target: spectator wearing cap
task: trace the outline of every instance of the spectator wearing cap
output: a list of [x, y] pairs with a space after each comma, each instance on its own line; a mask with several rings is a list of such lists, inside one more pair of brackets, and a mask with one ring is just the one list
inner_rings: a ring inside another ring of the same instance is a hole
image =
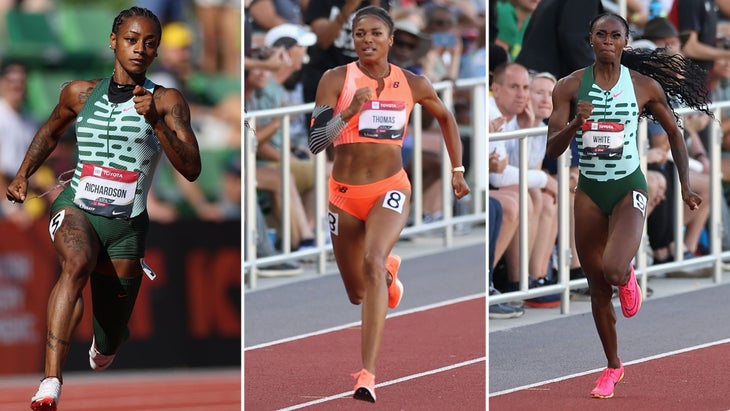
[[161, 85], [168, 88], [175, 88], [182, 91], [186, 98], [190, 102], [196, 102], [196, 98], [190, 92], [186, 86], [187, 81], [195, 71], [192, 59], [192, 47], [194, 40], [194, 36], [190, 28], [185, 24], [181, 22], [172, 22], [164, 26], [163, 33], [158, 50], [159, 57], [157, 60], [157, 64], [150, 75], [150, 79], [157, 84]]
[[[270, 29], [264, 36], [265, 54], [283, 50], [289, 63], [272, 72], [265, 86], [256, 94], [257, 109], [285, 107], [304, 104], [301, 79], [301, 71], [304, 61], [308, 59], [307, 48], [314, 45], [317, 40], [316, 35], [303, 26], [286, 23]], [[315, 223], [314, 196], [314, 162], [308, 149], [308, 134], [304, 115], [291, 115], [289, 124], [291, 152], [286, 154], [283, 149], [284, 137], [282, 127], [278, 126], [270, 137], [259, 142], [257, 156], [257, 165], [280, 170], [283, 155], [293, 156], [290, 165], [290, 170], [303, 204], [307, 225], [311, 232]], [[257, 125], [257, 129], [272, 121], [282, 121], [282, 119], [262, 119]], [[312, 237], [306, 234], [302, 237], [306, 246]]]
[[430, 35], [434, 44], [427, 54], [424, 60], [424, 74], [433, 82], [448, 80], [454, 81], [458, 78], [464, 45], [460, 34], [454, 9], [447, 5], [434, 4], [426, 9], [426, 26], [424, 31]]
[[[283, 107], [304, 104], [301, 77], [302, 67], [309, 59], [307, 48], [315, 44], [317, 39], [315, 34], [308, 30], [304, 26], [286, 23], [273, 28], [267, 32], [264, 38], [264, 44], [266, 48], [264, 52], [264, 57], [271, 53], [282, 52], [287, 64], [281, 66], [276, 70], [272, 71], [272, 75], [263, 93], [274, 95], [280, 100]], [[293, 140], [292, 144], [296, 153], [309, 157], [307, 146], [307, 129], [303, 115], [291, 116], [290, 127], [290, 132]], [[275, 143], [279, 142], [275, 147], [261, 146], [262, 155], [272, 160], [279, 161], [281, 145], [281, 131], [280, 129], [271, 141]], [[269, 148], [273, 148], [275, 152], [266, 153]]]
[[[648, 21], [644, 27], [643, 35], [638, 40], [645, 40], [653, 43], [654, 48], [670, 48], [676, 51], [680, 51], [681, 45], [679, 33], [672, 23], [667, 18], [661, 17], [657, 17]], [[647, 48], [653, 48], [648, 44], [638, 43]], [[637, 48], [636, 43], [633, 47]]]
[[[233, 122], [227, 119], [240, 118], [241, 105], [239, 93], [231, 93], [214, 105], [207, 97], [196, 92], [190, 85], [190, 81], [198, 71], [193, 59], [192, 50], [196, 40], [196, 36], [188, 25], [182, 22], [171, 22], [164, 26], [159, 48], [157, 62], [148, 75], [149, 79], [155, 83], [167, 88], [176, 88], [184, 95], [189, 104], [191, 115], [191, 124], [196, 130], [199, 144], [202, 150], [222, 150], [226, 148], [236, 149], [236, 144], [240, 145], [240, 120]], [[152, 220], [165, 223], [176, 219], [190, 217], [206, 221], [222, 221], [226, 218], [223, 212], [212, 197], [221, 193], [207, 193], [199, 181], [189, 182], [177, 173], [172, 173], [172, 177], [175, 181], [175, 186], [165, 185], [157, 175], [149, 194], [151, 199], [150, 216]], [[164, 156], [159, 167], [163, 169], [171, 167]], [[208, 168], [205, 173], [224, 172]]]
[[394, 29], [394, 38], [392, 46], [388, 56], [390, 62], [398, 66], [409, 70], [416, 74], [423, 74], [421, 59], [427, 54], [431, 47], [432, 43], [430, 36], [422, 32], [413, 21], [403, 19], [395, 22]]

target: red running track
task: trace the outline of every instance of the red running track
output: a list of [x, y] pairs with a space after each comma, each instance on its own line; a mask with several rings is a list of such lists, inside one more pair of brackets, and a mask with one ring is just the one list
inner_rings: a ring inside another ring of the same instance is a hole
[[559, 381], [531, 387], [506, 394], [490, 397], [489, 404], [490, 411], [535, 409], [535, 404], [540, 404], [540, 411], [580, 411], [647, 410], [680, 411], [696, 410], [709, 411], [724, 411], [730, 409], [730, 390], [727, 383], [728, 371], [730, 367], [730, 343], [726, 342], [720, 344], [700, 347], [687, 351], [672, 353], [661, 357], [625, 364], [625, 375], [623, 380], [616, 385], [614, 397], [610, 399], [593, 399], [589, 394], [595, 385], [595, 381], [599, 376], [599, 372], [569, 378]]
[[[239, 369], [214, 371], [200, 371], [192, 370], [172, 372], [150, 371], [135, 372], [107, 370], [102, 373], [74, 373], [65, 376], [58, 411], [205, 411], [241, 411], [241, 374]], [[38, 387], [39, 379], [0, 379], [0, 410], [18, 411], [29, 410], [30, 399]]]
[[257, 411], [305, 408], [309, 410], [339, 410], [408, 409], [425, 411], [458, 409], [465, 410], [483, 410], [486, 406], [486, 299], [482, 296], [461, 302], [390, 316], [386, 321], [376, 375], [376, 405], [352, 399], [352, 390], [355, 380], [349, 375], [360, 370], [360, 325], [284, 342], [247, 348], [244, 358], [244, 409]]

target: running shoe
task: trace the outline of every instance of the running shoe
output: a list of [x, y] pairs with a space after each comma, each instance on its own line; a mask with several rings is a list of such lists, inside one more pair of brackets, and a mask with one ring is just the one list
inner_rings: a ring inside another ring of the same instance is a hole
[[[553, 308], [561, 306], [561, 296], [560, 292], [555, 294], [552, 294], [525, 300], [525, 305], [534, 308]], [[538, 279], [529, 278], [529, 289], [536, 288], [555, 284], [549, 280], [545, 276]]]
[[623, 314], [627, 319], [637, 314], [642, 304], [642, 295], [636, 278], [633, 264], [631, 264], [631, 270], [630, 277], [626, 285], [622, 286], [618, 286], [619, 292], [619, 297]]
[[592, 397], [597, 398], [602, 398], [606, 399], [614, 397], [614, 391], [615, 385], [623, 379], [624, 375], [624, 367], [622, 363], [620, 363], [620, 367], [617, 369], [607, 367], [603, 371], [601, 375], [596, 382], [596, 387], [591, 392]]
[[100, 353], [97, 348], [95, 344], [95, 336], [92, 339], [92, 344], [89, 350], [89, 361], [91, 369], [95, 371], [102, 371], [108, 368], [114, 359], [116, 354], [105, 355]]
[[36, 394], [32, 398], [30, 408], [34, 411], [56, 411], [61, 391], [61, 383], [59, 379], [55, 377], [49, 377], [43, 379]]
[[365, 369], [363, 368], [362, 370], [351, 375], [358, 380], [357, 381], [354, 387], [354, 394], [352, 398], [375, 403], [376, 397], [374, 389], [375, 385], [375, 376]]
[[391, 284], [388, 288], [388, 307], [392, 309], [396, 308], [399, 304], [402, 298], [404, 289], [402, 282], [396, 277], [401, 263], [401, 259], [398, 255], [390, 254], [386, 261], [386, 269], [391, 274], [392, 278]]

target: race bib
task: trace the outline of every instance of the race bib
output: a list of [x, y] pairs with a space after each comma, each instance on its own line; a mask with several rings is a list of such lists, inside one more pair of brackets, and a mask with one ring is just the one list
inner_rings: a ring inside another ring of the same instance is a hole
[[622, 157], [624, 142], [624, 125], [619, 123], [607, 122], [585, 122], [582, 127], [582, 138], [583, 154], [589, 156], [605, 159], [619, 159]]
[[407, 121], [406, 103], [399, 101], [391, 101], [369, 100], [364, 104], [359, 117], [359, 135], [363, 137], [379, 139], [396, 140], [402, 139]]
[[115, 218], [130, 218], [132, 212], [139, 173], [96, 165], [84, 163], [82, 169], [81, 175], [74, 200], [75, 204], [85, 211], [97, 215]]

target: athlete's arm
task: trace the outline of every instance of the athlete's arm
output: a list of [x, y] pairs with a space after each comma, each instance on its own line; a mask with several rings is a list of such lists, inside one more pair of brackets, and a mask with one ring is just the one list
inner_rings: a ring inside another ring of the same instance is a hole
[[357, 89], [348, 107], [338, 113], [333, 112], [344, 84], [346, 69], [345, 65], [326, 71], [319, 82], [310, 126], [309, 143], [310, 151], [315, 154], [319, 153], [332, 143], [345, 126], [347, 122], [359, 112], [363, 104], [372, 97], [373, 93], [371, 89], [367, 87]]
[[144, 116], [148, 123], [152, 125], [155, 134], [172, 165], [189, 181], [195, 181], [201, 172], [201, 164], [199, 148], [196, 137], [190, 123], [190, 108], [182, 95], [177, 89], [158, 87], [154, 90], [154, 99], [149, 91], [137, 85], [133, 91], [136, 111]]
[[[458, 167], [462, 166], [462, 147], [457, 124], [452, 112], [447, 108], [436, 92], [428, 78], [422, 75], [416, 75], [407, 71], [404, 71], [413, 95], [414, 103], [420, 104], [437, 120], [441, 130], [452, 167]], [[465, 180], [463, 171], [456, 171], [452, 173], [452, 185], [454, 189], [454, 193], [457, 198], [461, 198], [470, 192], [470, 190]]]
[[559, 80], [554, 87], [552, 96], [553, 104], [553, 111], [549, 119], [548, 128], [548, 136], [546, 154], [549, 158], [555, 159], [561, 155], [569, 146], [572, 139], [590, 114], [583, 113], [575, 116], [572, 120], [570, 118], [572, 106], [576, 97], [580, 80], [574, 74]]
[[84, 81], [79, 80], [71, 82], [61, 90], [59, 101], [51, 113], [48, 119], [43, 123], [34, 136], [17, 173], [15, 177], [8, 186], [6, 197], [12, 201], [22, 202], [26, 199], [27, 187], [27, 181], [33, 174], [45, 161], [54, 150], [65, 131], [74, 121], [93, 89], [97, 81]]

